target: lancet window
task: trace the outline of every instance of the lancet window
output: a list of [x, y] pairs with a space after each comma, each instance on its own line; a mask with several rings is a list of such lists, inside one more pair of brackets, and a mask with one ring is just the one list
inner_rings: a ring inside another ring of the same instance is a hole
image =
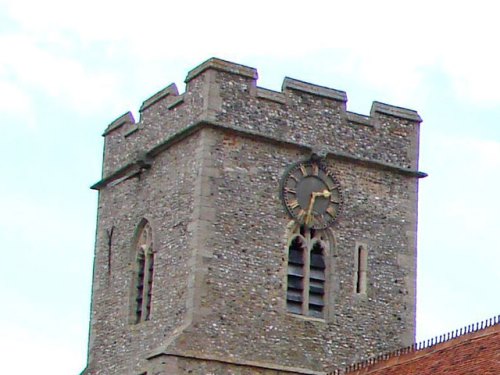
[[135, 264], [133, 286], [132, 290], [133, 298], [132, 302], [133, 308], [132, 314], [134, 323], [138, 323], [144, 321], [149, 320], [151, 315], [152, 291], [153, 285], [154, 263], [154, 254], [152, 232], [151, 225], [145, 220], [139, 228], [135, 250]]

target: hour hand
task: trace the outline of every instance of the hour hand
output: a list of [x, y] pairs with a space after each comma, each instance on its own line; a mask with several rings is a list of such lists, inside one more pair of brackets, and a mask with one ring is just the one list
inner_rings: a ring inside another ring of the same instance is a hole
[[331, 192], [328, 190], [326, 189], [321, 192], [315, 194], [318, 194], [316, 195], [322, 197], [327, 198], [331, 196]]

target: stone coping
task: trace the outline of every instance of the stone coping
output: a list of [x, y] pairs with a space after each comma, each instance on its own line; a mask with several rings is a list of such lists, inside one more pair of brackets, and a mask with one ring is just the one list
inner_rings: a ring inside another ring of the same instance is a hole
[[142, 112], [151, 106], [169, 95], [176, 96], [178, 95], [178, 91], [177, 86], [173, 83], [172, 83], [149, 98], [144, 101], [140, 109], [139, 108], [139, 112]]
[[[271, 101], [285, 105], [287, 104], [287, 97], [286, 92], [291, 90], [338, 101], [344, 103], [344, 109], [347, 120], [354, 124], [376, 126], [376, 113], [392, 116], [421, 123], [422, 120], [417, 111], [380, 102], [376, 101], [373, 102], [370, 110], [370, 115], [363, 115], [352, 112], [345, 111], [345, 105], [347, 101], [347, 96], [346, 92], [323, 86], [318, 85], [295, 79], [289, 77], [285, 77], [282, 84], [281, 91], [276, 91], [260, 87], [250, 91], [248, 95], [253, 95], [257, 98]], [[213, 57], [207, 60], [187, 73], [185, 81], [187, 83], [204, 72], [211, 69], [238, 75], [255, 80], [258, 78], [258, 71], [254, 68]], [[184, 103], [185, 92], [180, 96], [176, 85], [172, 83], [143, 102], [139, 110], [141, 114], [157, 102], [169, 96], [176, 97], [167, 104], [167, 109], [170, 110]], [[114, 130], [119, 128], [123, 125], [129, 123], [134, 124], [135, 121], [130, 111], [115, 120], [108, 126], [103, 135], [105, 136]]]
[[[199, 130], [205, 127], [209, 127], [235, 133], [240, 135], [263, 140], [272, 143], [285, 144], [294, 147], [306, 149], [312, 152], [316, 150], [315, 146], [288, 141], [246, 129], [234, 127], [212, 121], [202, 120], [190, 125], [165, 140], [144, 153], [143, 156], [112, 173], [98, 182], [91, 186], [91, 189], [99, 190], [105, 187], [114, 181], [132, 173], [135, 175], [143, 169], [147, 169], [151, 164], [151, 160], [174, 144], [184, 139]], [[407, 176], [419, 178], [427, 177], [426, 173], [411, 169], [398, 166], [392, 164], [359, 157], [354, 155], [329, 149], [323, 149], [322, 154], [326, 157], [331, 157], [350, 161], [361, 164], [369, 165], [383, 169], [388, 169]]]
[[282, 91], [291, 89], [315, 95], [332, 99], [344, 102], [347, 102], [347, 97], [346, 92], [322, 86], [317, 85], [287, 77], [285, 77], [282, 86]]
[[126, 124], [135, 124], [135, 120], [131, 112], [129, 111], [119, 117], [109, 124], [108, 126], [102, 135], [106, 136], [113, 131], [121, 127]]
[[218, 58], [212, 57], [190, 71], [189, 71], [185, 80], [185, 84], [189, 82], [193, 79], [207, 70], [212, 69], [220, 71], [240, 75], [257, 81], [258, 76], [257, 69], [224, 60]]
[[376, 112], [385, 114], [414, 121], [419, 122], [423, 122], [417, 111], [383, 103], [375, 101], [372, 105], [371, 112], [372, 113]]

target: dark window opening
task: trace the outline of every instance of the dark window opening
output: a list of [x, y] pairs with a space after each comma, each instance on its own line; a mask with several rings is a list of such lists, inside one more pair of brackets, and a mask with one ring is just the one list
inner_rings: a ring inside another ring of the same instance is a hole
[[357, 256], [356, 273], [355, 271], [356, 279], [356, 293], [361, 294], [366, 293], [367, 273], [367, 252], [365, 246], [361, 245], [357, 247]]
[[322, 317], [324, 305], [325, 270], [325, 264], [323, 250], [320, 242], [315, 242], [310, 253], [310, 263], [309, 286], [309, 316]]
[[289, 312], [296, 314], [301, 314], [302, 311], [304, 276], [304, 248], [302, 244], [301, 238], [298, 236], [294, 238], [289, 247], [289, 255], [287, 277], [287, 308]]
[[154, 257], [151, 226], [146, 222], [142, 227], [139, 233], [136, 248], [136, 254], [134, 275], [133, 298], [133, 322], [137, 324], [138, 322], [149, 320], [151, 315], [152, 293], [153, 285], [154, 263]]
[[290, 243], [288, 250], [287, 289], [286, 299], [288, 312], [295, 314], [304, 315], [317, 318], [323, 318], [325, 305], [325, 287], [326, 277], [325, 272], [326, 268], [323, 236], [316, 231], [302, 226]]

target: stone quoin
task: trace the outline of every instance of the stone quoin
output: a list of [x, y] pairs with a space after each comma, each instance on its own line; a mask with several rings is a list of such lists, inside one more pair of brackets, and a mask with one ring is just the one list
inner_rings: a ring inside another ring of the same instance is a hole
[[[213, 57], [187, 73], [185, 92], [181, 94], [173, 83], [142, 103], [139, 122], [129, 112], [113, 121], [104, 132], [103, 178], [92, 187], [99, 192], [88, 358], [84, 375], [279, 374], [324, 374], [382, 353], [413, 345], [415, 337], [418, 180], [426, 175], [418, 170], [420, 116], [414, 111], [374, 101], [369, 116], [347, 111], [345, 92], [285, 77], [281, 92], [257, 87], [257, 70]], [[323, 227], [315, 222], [330, 219]]]

